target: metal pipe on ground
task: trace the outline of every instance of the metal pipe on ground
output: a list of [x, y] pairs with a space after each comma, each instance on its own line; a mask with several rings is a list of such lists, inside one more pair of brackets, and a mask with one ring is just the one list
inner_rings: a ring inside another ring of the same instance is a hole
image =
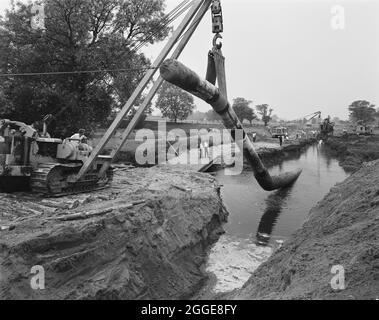
[[234, 140], [235, 130], [243, 130], [243, 140], [235, 140], [238, 146], [251, 165], [256, 179], [259, 184], [264, 190], [269, 191], [287, 187], [293, 184], [298, 178], [302, 171], [300, 170], [284, 173], [277, 176], [271, 176], [267, 169], [262, 162], [259, 156], [256, 152], [251, 141], [245, 132], [241, 123], [226, 98], [221, 95], [219, 89], [215, 86], [207, 81], [202, 79], [194, 72], [176, 60], [172, 59], [165, 60], [160, 68], [160, 74], [165, 80], [200, 98], [212, 106], [213, 108], [221, 117], [225, 127], [232, 130], [232, 137]]

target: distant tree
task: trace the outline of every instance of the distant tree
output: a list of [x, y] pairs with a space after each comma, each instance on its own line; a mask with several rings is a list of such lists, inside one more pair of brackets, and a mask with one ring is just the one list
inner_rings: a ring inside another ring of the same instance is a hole
[[375, 109], [375, 105], [374, 105], [367, 101], [363, 100], [357, 100], [352, 103], [348, 108], [350, 113], [349, 116], [351, 120], [355, 122], [359, 122], [366, 125], [371, 123], [375, 121], [375, 116], [377, 111]]
[[163, 116], [168, 118], [176, 122], [179, 120], [185, 120], [192, 113], [195, 108], [193, 96], [189, 94], [181, 89], [167, 82], [165, 82], [162, 86], [159, 92], [157, 101], [156, 106], [161, 112]]
[[236, 114], [241, 122], [246, 119], [247, 120], [251, 123], [251, 121], [258, 117], [256, 116], [253, 109], [249, 106], [252, 102], [252, 101], [246, 99], [241, 97], [238, 97], [233, 100], [233, 106], [232, 106]]
[[265, 126], [267, 126], [271, 119], [271, 117], [273, 110], [271, 107], [270, 109], [268, 104], [262, 104], [256, 106], [257, 112], [261, 115], [261, 119], [264, 123]]
[[212, 109], [210, 110], [205, 113], [206, 119], [206, 120], [211, 121], [220, 121], [221, 119], [221, 117]]

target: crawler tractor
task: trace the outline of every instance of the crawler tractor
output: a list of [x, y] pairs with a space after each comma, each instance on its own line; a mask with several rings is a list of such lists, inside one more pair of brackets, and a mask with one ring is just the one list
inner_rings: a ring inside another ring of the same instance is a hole
[[39, 134], [34, 127], [21, 122], [6, 120], [0, 120], [0, 191], [13, 191], [30, 190], [38, 193], [52, 195], [57, 195], [74, 193], [96, 189], [105, 186], [112, 178], [112, 172], [110, 168], [102, 175], [99, 175], [102, 164], [101, 157], [93, 163], [90, 169], [82, 178], [77, 181], [73, 179], [91, 154], [92, 149], [89, 145], [78, 140], [68, 138], [64, 140], [53, 138], [47, 138], [45, 134]]

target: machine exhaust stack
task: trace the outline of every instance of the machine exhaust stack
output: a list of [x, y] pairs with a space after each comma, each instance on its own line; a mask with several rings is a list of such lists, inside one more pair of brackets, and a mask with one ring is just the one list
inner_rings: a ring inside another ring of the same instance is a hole
[[251, 165], [256, 179], [262, 188], [267, 191], [283, 188], [293, 184], [301, 174], [302, 170], [292, 172], [288, 172], [277, 176], [271, 176], [256, 152], [251, 141], [245, 132], [241, 123], [226, 98], [221, 95], [219, 89], [208, 81], [202, 79], [194, 72], [176, 60], [172, 59], [168, 59], [161, 65], [160, 70], [161, 76], [167, 81], [198, 97], [211, 105], [216, 112], [220, 115], [226, 128], [232, 130], [232, 137], [234, 138], [233, 130], [239, 129], [243, 131], [243, 141], [239, 140], [235, 141], [240, 149]]

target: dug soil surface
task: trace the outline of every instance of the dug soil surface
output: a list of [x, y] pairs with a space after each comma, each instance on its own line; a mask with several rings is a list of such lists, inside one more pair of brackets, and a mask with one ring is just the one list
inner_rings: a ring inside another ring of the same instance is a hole
[[346, 136], [336, 137], [329, 137], [326, 142], [326, 145], [339, 160], [342, 167], [347, 171], [354, 172], [360, 168], [363, 163], [379, 159], [379, 135], [369, 136], [359, 136], [351, 134]]
[[[110, 188], [90, 193], [59, 198], [43, 199], [31, 194], [0, 194], [1, 215], [0, 248], [0, 299], [178, 299], [192, 296], [204, 279], [204, 273], [200, 270], [210, 245], [223, 233], [222, 225], [228, 216], [219, 198], [217, 182], [210, 175], [195, 172], [174, 170], [164, 166], [147, 169], [120, 166], [115, 173], [114, 181]], [[35, 290], [31, 288], [33, 266], [43, 266], [45, 274], [45, 290]]]
[[[332, 188], [328, 195], [311, 210], [308, 219], [300, 229], [279, 249], [266, 262], [261, 265], [242, 288], [227, 296], [227, 298], [242, 299], [379, 299], [379, 161], [364, 163], [360, 170], [353, 174], [346, 180]], [[336, 290], [331, 287], [331, 280], [336, 276], [332, 272], [332, 266], [340, 266], [344, 268], [345, 290]]]

